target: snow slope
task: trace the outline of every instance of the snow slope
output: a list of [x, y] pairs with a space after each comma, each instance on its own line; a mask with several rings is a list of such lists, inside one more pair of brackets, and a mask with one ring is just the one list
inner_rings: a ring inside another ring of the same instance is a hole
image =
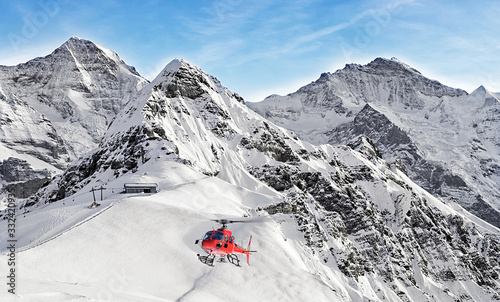
[[[273, 197], [253, 193], [196, 172], [181, 164], [152, 162], [141, 169], [149, 172], [141, 180], [153, 181], [164, 180], [159, 183], [161, 192], [155, 195], [131, 196], [117, 194], [109, 196], [102, 204], [100, 210], [88, 209], [90, 193], [76, 198], [48, 205], [37, 213], [30, 213], [16, 221], [20, 227], [19, 277], [18, 283], [21, 301], [49, 301], [73, 299], [96, 301], [107, 299], [114, 301], [196, 301], [202, 300], [208, 301], [303, 300], [338, 300], [340, 295], [307, 270], [308, 266], [297, 252], [294, 245], [301, 245], [294, 240], [286, 240], [277, 223], [269, 220], [256, 224], [230, 226], [243, 246], [250, 235], [254, 236], [253, 246], [259, 251], [251, 260], [252, 266], [236, 267], [230, 264], [217, 263], [213, 269], [200, 263], [195, 255], [202, 250], [193, 242], [217, 224], [208, 220], [218, 217], [239, 217], [245, 214], [252, 214], [252, 208], [273, 201]], [[42, 229], [54, 235], [54, 230], [63, 231], [53, 239], [26, 226], [32, 225], [35, 220], [37, 229]], [[124, 179], [120, 180], [107, 186], [119, 186]], [[300, 238], [299, 232], [289, 230], [295, 237]], [[7, 263], [3, 254], [1, 264]]]

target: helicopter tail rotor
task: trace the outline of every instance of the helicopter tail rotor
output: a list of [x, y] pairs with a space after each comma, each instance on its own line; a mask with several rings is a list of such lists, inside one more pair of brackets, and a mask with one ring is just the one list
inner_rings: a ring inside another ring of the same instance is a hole
[[243, 251], [242, 253], [246, 255], [247, 259], [247, 264], [250, 265], [249, 262], [249, 255], [250, 257], [251, 253], [254, 253], [258, 251], [254, 251], [250, 250], [250, 248], [252, 240], [252, 236], [250, 236], [249, 245], [248, 243], [248, 248], [244, 250]]
[[250, 252], [250, 248], [252, 239], [252, 236], [250, 236], [250, 238], [248, 246], [248, 248], [244, 251], [249, 252]]

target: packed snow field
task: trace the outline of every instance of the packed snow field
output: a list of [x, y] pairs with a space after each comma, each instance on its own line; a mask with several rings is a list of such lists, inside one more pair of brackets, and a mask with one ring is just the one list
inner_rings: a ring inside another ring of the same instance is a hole
[[[168, 162], [144, 165], [135, 175], [129, 175], [106, 184], [106, 187], [121, 187], [124, 182], [143, 181], [158, 183], [160, 191], [156, 194], [123, 194], [106, 192], [100, 207], [88, 209], [93, 199], [91, 192], [47, 205], [17, 218], [17, 267], [19, 271], [16, 290], [19, 298], [13, 299], [11, 294], [2, 292], [2, 300], [23, 301], [228, 301], [338, 301], [354, 292], [348, 293], [343, 288], [349, 288], [348, 280], [339, 273], [329, 271], [302, 253], [302, 235], [292, 226], [287, 228], [287, 215], [280, 218], [281, 224], [251, 209], [277, 201], [276, 197], [257, 194], [196, 172], [181, 164]], [[242, 267], [218, 262], [212, 268], [198, 261], [197, 254], [203, 252], [195, 242], [208, 230], [219, 226], [209, 219], [225, 217], [248, 217], [264, 216], [259, 222], [229, 226], [239, 244], [244, 245], [253, 234], [253, 248], [259, 251], [250, 257], [250, 267], [242, 260]], [[1, 271], [8, 271], [6, 251], [2, 249]], [[325, 280], [309, 272], [321, 270]], [[4, 231], [0, 243], [2, 247], [7, 246]]]

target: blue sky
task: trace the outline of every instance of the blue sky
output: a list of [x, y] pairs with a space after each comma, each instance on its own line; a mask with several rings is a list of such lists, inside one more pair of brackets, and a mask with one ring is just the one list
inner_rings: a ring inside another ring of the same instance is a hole
[[449, 86], [461, 88], [471, 92], [481, 84], [493, 91], [500, 91], [500, 17], [500, 4], [496, 1], [375, 0], [369, 1], [344, 0], [340, 1], [300, 0], [274, 1], [254, 0], [173, 1], [145, 0], [138, 1], [114, 0], [26, 0], [20, 1], [0, 0], [0, 65], [14, 65], [50, 53], [73, 35], [93, 41], [118, 53], [125, 62], [136, 67], [140, 74], [151, 81], [163, 67], [174, 58], [183, 58], [199, 66], [206, 72], [219, 78], [223, 84], [249, 101], [259, 101], [272, 93], [287, 94], [318, 78], [322, 72], [333, 72], [348, 63], [366, 64], [377, 57], [396, 57], [429, 77]]

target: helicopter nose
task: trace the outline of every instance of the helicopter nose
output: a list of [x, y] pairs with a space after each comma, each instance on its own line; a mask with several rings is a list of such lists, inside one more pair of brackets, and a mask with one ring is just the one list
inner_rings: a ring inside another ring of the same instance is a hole
[[214, 241], [213, 243], [212, 240], [206, 240], [202, 242], [202, 246], [204, 249], [213, 250], [215, 247]]

